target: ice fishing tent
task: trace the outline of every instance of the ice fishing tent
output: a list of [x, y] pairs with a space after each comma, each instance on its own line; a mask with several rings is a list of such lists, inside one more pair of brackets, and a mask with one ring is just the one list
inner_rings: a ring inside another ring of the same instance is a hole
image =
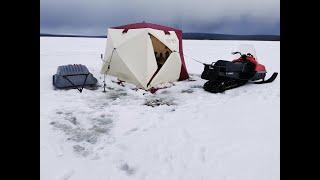
[[[184, 60], [182, 46], [182, 31], [177, 29], [160, 25], [142, 22], [143, 23], [138, 23], [108, 28], [107, 45], [104, 57], [104, 63], [101, 70], [101, 73], [115, 76], [120, 80], [132, 83], [139, 87], [147, 90], [159, 84], [169, 82], [180, 80], [184, 80], [189, 77]], [[159, 64], [159, 59], [164, 62]]]

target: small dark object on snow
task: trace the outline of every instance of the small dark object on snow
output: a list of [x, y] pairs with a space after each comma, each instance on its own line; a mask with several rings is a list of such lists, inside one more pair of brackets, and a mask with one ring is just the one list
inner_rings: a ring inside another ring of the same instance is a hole
[[201, 78], [204, 79], [209, 80], [204, 84], [203, 88], [207, 91], [214, 93], [221, 93], [227, 90], [239, 87], [245, 84], [249, 81], [254, 81], [261, 80], [263, 81], [253, 82], [257, 84], [269, 83], [274, 81], [278, 74], [279, 73], [274, 73], [269, 79], [265, 80], [266, 72], [265, 65], [259, 64], [255, 57], [250, 54], [251, 53], [246, 54], [242, 54], [239, 52], [234, 52], [241, 55], [241, 57], [237, 59], [232, 61], [218, 60], [217, 62], [210, 64], [204, 64], [204, 70], [201, 75]]
[[166, 105], [169, 106], [174, 105], [176, 104], [172, 101], [174, 100], [159, 98], [155, 98], [157, 99], [149, 99], [145, 101], [144, 105], [154, 107], [162, 105]]
[[67, 65], [59, 66], [55, 75], [53, 75], [53, 86], [58, 89], [72, 89], [77, 88], [81, 93], [83, 89], [85, 87], [93, 87], [97, 85], [97, 80], [89, 71], [86, 66], [79, 64], [76, 64], [72, 65]]

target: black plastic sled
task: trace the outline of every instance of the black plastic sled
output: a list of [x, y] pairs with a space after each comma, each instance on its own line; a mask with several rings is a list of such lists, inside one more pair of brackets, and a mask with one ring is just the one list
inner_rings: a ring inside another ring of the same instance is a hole
[[79, 64], [75, 64], [73, 65], [69, 65], [59, 66], [55, 75], [53, 75], [53, 86], [57, 89], [78, 89], [80, 93], [83, 89], [85, 87], [94, 88], [97, 84], [97, 80], [89, 71], [86, 66]]

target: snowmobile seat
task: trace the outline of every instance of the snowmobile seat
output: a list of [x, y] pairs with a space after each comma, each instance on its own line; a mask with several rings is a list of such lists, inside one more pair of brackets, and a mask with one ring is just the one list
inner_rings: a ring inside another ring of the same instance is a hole
[[53, 86], [58, 89], [72, 89], [77, 88], [81, 93], [83, 89], [83, 88], [88, 86], [92, 87], [96, 85], [97, 84], [97, 80], [89, 71], [86, 66], [79, 64], [76, 64], [72, 65], [67, 65], [59, 66], [55, 75], [53, 75]]
[[214, 65], [210, 64], [205, 64], [204, 70], [201, 76], [202, 79], [211, 80], [215, 79], [218, 77], [227, 77], [235, 79], [247, 80], [254, 76], [255, 72], [254, 68], [256, 68], [254, 64], [250, 62], [233, 62], [222, 60], [218, 60]]

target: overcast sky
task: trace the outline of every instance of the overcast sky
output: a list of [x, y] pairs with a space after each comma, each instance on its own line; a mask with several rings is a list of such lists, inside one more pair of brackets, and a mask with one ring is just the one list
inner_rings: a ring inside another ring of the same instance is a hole
[[106, 35], [108, 26], [109, 27], [145, 21], [179, 28], [186, 32], [218, 33], [231, 34], [269, 34], [280, 35], [280, 0], [40, 0], [40, 29], [41, 33], [69, 34], [96, 35]]

